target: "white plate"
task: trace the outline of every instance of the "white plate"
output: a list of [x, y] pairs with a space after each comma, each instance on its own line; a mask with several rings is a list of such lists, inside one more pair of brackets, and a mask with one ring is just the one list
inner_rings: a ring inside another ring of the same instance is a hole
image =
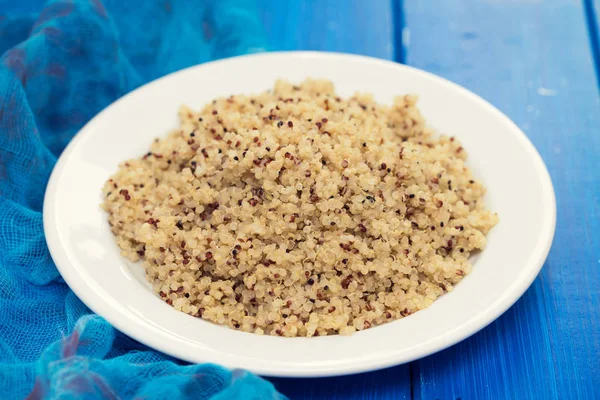
[[[160, 351], [190, 362], [213, 362], [232, 368], [244, 368], [262, 375], [299, 377], [340, 375], [377, 369], [410, 361], [443, 349], [477, 332], [498, 317], [520, 297], [536, 277], [549, 251], [555, 228], [555, 198], [549, 175], [538, 153], [518, 127], [494, 107], [469, 91], [431, 74], [391, 62], [351, 55], [305, 52], [291, 52], [244, 56], [188, 68], [143, 86], [109, 106], [85, 126], [63, 153], [53, 172], [46, 192], [44, 208], [44, 227], [51, 254], [64, 279], [83, 302], [124, 333]], [[439, 131], [459, 137], [468, 153], [470, 166], [488, 188], [487, 205], [500, 216], [500, 223], [490, 232], [488, 247], [477, 257], [473, 271], [449, 294], [442, 297], [429, 308], [403, 319], [345, 337], [290, 338], [262, 336], [235, 331], [177, 312], [153, 294], [143, 277], [142, 267], [125, 261], [120, 255], [108, 225], [105, 213], [100, 209], [102, 185], [125, 159], [146, 153], [152, 139], [178, 126], [177, 112], [181, 103], [197, 109], [217, 96], [256, 93], [270, 88], [278, 77], [298, 82], [307, 77], [319, 77], [333, 80], [339, 93], [346, 96], [357, 90], [373, 93], [379, 102], [390, 103], [395, 95], [414, 92], [420, 96], [419, 106], [430, 124]]]

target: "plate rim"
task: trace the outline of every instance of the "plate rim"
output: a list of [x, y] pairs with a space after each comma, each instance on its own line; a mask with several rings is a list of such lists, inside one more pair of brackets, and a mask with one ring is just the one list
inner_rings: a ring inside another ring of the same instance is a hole
[[[422, 343], [406, 355], [399, 357], [393, 353], [367, 359], [349, 366], [339, 367], [326, 366], [318, 369], [306, 367], [292, 370], [281, 370], [274, 366], [244, 367], [257, 374], [275, 377], [315, 377], [338, 376], [377, 370], [410, 362], [441, 351], [475, 334], [498, 318], [519, 299], [531, 285], [541, 270], [551, 248], [556, 226], [556, 197], [550, 174], [541, 156], [533, 144], [521, 129], [507, 116], [486, 100], [467, 89], [449, 80], [420, 69], [391, 61], [361, 55], [331, 52], [309, 51], [284, 51], [252, 54], [218, 60], [191, 66], [156, 79], [141, 86], [114, 101], [98, 113], [80, 129], [63, 151], [53, 169], [45, 191], [43, 207], [43, 221], [45, 238], [52, 258], [59, 272], [69, 287], [86, 306], [105, 319], [114, 327], [129, 336], [153, 349], [189, 362], [196, 363], [197, 359], [181, 349], [172, 348], [162, 340], [159, 335], [145, 335], [140, 330], [146, 322], [137, 320], [135, 326], [131, 325], [132, 319], [128, 321], [118, 317], [124, 313], [115, 309], [107, 299], [93, 294], [94, 290], [83, 290], [93, 287], [94, 282], [85, 281], [75, 273], [75, 269], [66, 265], [74, 265], [60, 240], [54, 211], [57, 205], [55, 193], [66, 164], [77, 145], [92, 131], [91, 127], [107, 112], [114, 107], [118, 107], [123, 100], [139, 91], [156, 84], [175, 75], [187, 73], [191, 70], [221, 63], [235, 62], [240, 59], [280, 57], [323, 58], [344, 58], [350, 62], [359, 61], [408, 70], [434, 81], [438, 84], [447, 86], [462, 96], [469, 97], [494, 114], [511, 128], [511, 132], [528, 154], [535, 167], [535, 175], [539, 178], [544, 198], [549, 202], [544, 219], [550, 222], [540, 236], [526, 263], [528, 273], [519, 280], [515, 280], [500, 297], [491, 303], [485, 311], [480, 312], [476, 321], [471, 324], [465, 324], [437, 339]], [[225, 362], [221, 365], [230, 368], [240, 368]]]

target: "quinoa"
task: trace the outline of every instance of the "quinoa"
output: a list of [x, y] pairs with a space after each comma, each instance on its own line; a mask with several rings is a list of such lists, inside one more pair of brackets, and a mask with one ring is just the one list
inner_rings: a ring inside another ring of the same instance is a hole
[[273, 90], [254, 96], [238, 95], [217, 99], [198, 112], [182, 107], [180, 111], [180, 128], [170, 133], [166, 139], [155, 139], [145, 156], [125, 162], [104, 187], [104, 208], [123, 255], [132, 261], [143, 260], [147, 278], [160, 297], [177, 310], [236, 330], [279, 336], [319, 336], [350, 333], [399, 319], [430, 306], [439, 296], [451, 291], [473, 269], [468, 256], [486, 247], [486, 233], [497, 223], [498, 217], [486, 209], [483, 202], [484, 188], [465, 165], [466, 152], [455, 138], [435, 135], [425, 124], [412, 95], [398, 96], [390, 107], [377, 104], [370, 95], [356, 94], [346, 100], [336, 96], [332, 82], [310, 79], [297, 86], [278, 80]]

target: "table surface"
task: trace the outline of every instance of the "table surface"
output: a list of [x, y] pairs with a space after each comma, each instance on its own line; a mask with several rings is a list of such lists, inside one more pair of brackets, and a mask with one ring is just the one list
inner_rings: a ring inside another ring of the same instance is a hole
[[594, 155], [600, 149], [599, 96], [600, 38], [599, 34], [600, 0], [311, 0], [307, 1], [257, 0], [272, 50], [321, 50], [355, 53], [393, 60], [432, 72], [464, 86], [491, 102], [515, 121], [534, 143], [545, 161], [553, 180], [557, 199], [557, 226], [553, 247], [541, 273], [523, 297], [499, 319], [472, 337], [444, 351], [411, 363], [375, 372], [338, 378], [304, 379], [271, 379], [277, 388], [292, 399], [572, 399], [600, 399], [600, 212], [599, 163]]

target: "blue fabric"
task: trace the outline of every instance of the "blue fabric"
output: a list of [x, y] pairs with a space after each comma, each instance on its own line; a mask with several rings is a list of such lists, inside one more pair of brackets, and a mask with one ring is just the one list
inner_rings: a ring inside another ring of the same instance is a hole
[[0, 17], [0, 221], [0, 399], [65, 399], [136, 398], [143, 399], [231, 399], [281, 399], [270, 383], [242, 371], [230, 371], [214, 365], [183, 365], [143, 346], [117, 331], [99, 316], [93, 315], [67, 287], [52, 262], [44, 239], [41, 210], [46, 183], [57, 158], [68, 142], [81, 126], [108, 104], [141, 84], [175, 70], [212, 59], [262, 50], [263, 44], [262, 30], [249, 0], [174, 1], [66, 0], [47, 2], [36, 16], [16, 13], [25, 10], [22, 2], [0, 0], [0, 10], [20, 9]]

